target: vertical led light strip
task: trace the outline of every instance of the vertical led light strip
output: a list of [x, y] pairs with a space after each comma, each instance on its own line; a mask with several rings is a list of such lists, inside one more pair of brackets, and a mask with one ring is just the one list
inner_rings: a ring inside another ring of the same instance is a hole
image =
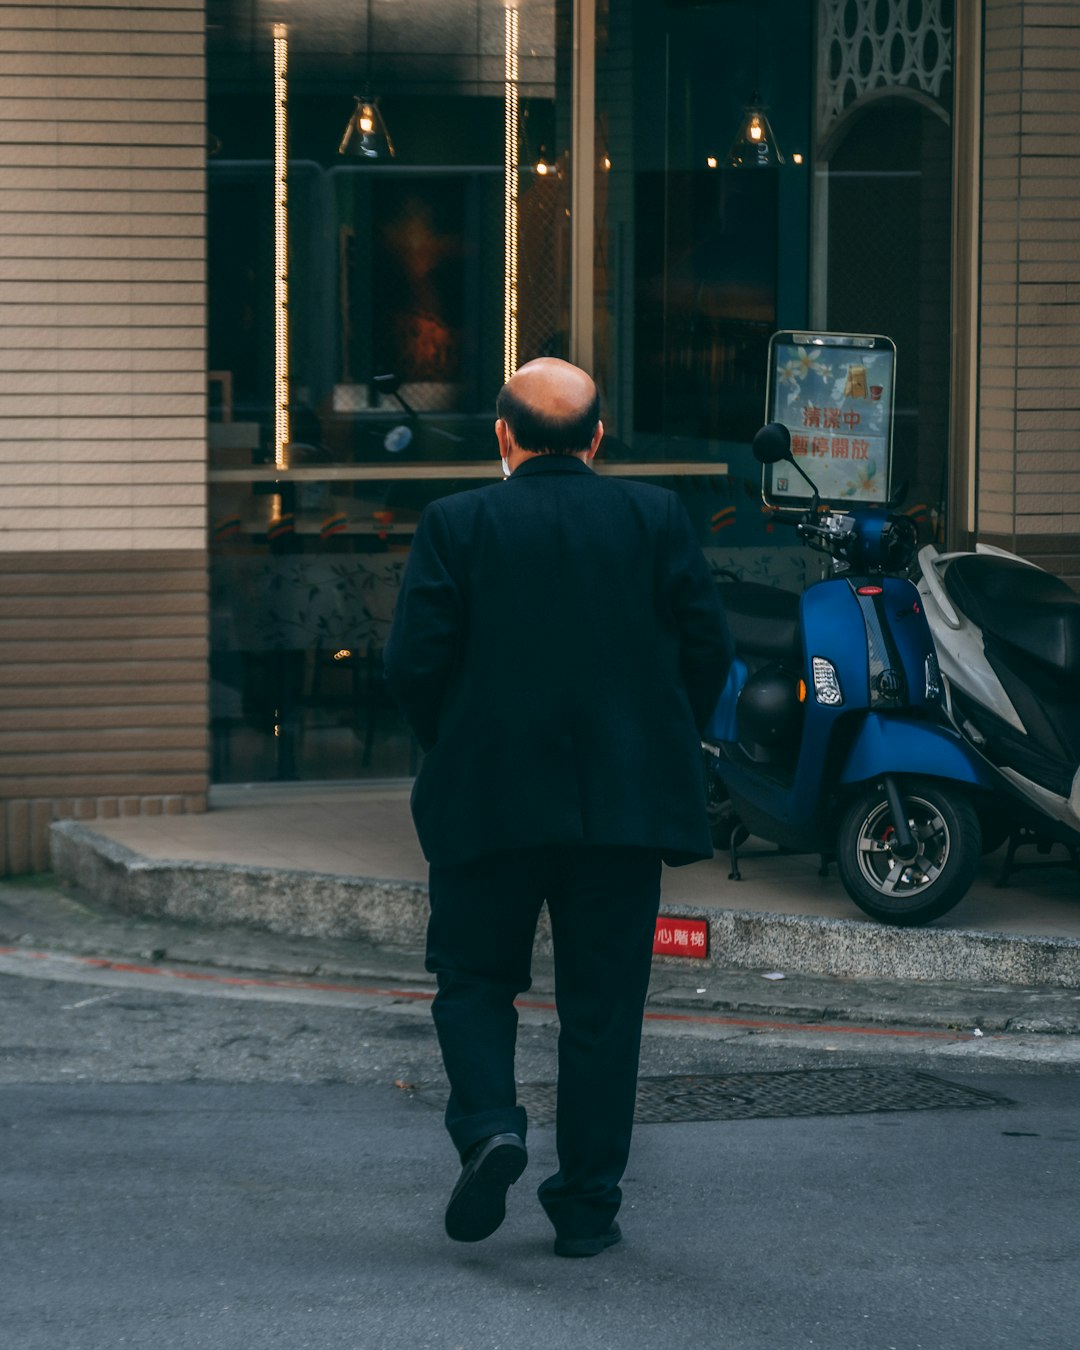
[[570, 330], [570, 360], [587, 370], [594, 368], [595, 288], [595, 168], [597, 162], [595, 138], [596, 116], [596, 4], [576, 2], [573, 6], [573, 29], [570, 181], [571, 191], [570, 247], [571, 257]]
[[274, 146], [275, 203], [274, 207], [275, 269], [275, 467], [288, 468], [286, 447], [290, 442], [289, 409], [288, 250], [287, 175], [287, 67], [288, 49], [286, 24], [275, 24], [273, 28], [274, 52], [275, 139]]
[[519, 14], [517, 8], [508, 3], [505, 12], [505, 198], [504, 211], [505, 233], [504, 350], [504, 380], [508, 380], [517, 368], [518, 328], [518, 172], [519, 150], [518, 55]]

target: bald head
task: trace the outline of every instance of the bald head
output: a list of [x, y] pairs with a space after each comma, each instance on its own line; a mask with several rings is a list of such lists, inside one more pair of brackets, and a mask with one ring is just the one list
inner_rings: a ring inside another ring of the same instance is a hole
[[514, 397], [529, 407], [561, 420], [570, 420], [584, 415], [597, 399], [596, 387], [591, 377], [582, 369], [566, 361], [551, 357], [542, 357], [529, 362], [519, 368], [506, 385]]
[[500, 390], [496, 403], [498, 418], [504, 422], [517, 447], [528, 453], [563, 454], [580, 454], [590, 450], [599, 424], [599, 399], [595, 384], [586, 372], [562, 359], [544, 357], [534, 360], [522, 366]]

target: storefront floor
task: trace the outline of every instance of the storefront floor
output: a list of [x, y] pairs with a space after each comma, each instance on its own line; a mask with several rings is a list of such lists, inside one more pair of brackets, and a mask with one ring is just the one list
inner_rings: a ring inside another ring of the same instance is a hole
[[[211, 810], [203, 815], [140, 817], [94, 822], [93, 831], [147, 859], [278, 869], [282, 871], [410, 883], [426, 881], [426, 867], [411, 825], [408, 783], [390, 781], [361, 785], [219, 787], [211, 793]], [[780, 854], [770, 846], [752, 839], [739, 857], [743, 880], [731, 882], [726, 854], [693, 866], [665, 870], [663, 900], [668, 905], [872, 923], [848, 899], [833, 867], [826, 878], [819, 877], [817, 856]], [[1018, 870], [1003, 889], [995, 885], [1005, 850], [985, 858], [970, 892], [955, 909], [932, 926], [935, 931], [960, 930], [1040, 938], [1080, 940], [1080, 878], [1067, 865]]]

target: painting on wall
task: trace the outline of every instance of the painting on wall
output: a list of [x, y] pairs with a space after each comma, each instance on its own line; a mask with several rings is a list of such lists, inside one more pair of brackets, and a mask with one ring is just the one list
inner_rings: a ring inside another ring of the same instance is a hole
[[469, 245], [466, 238], [467, 183], [450, 176], [412, 175], [374, 179], [355, 195], [352, 220], [343, 221], [340, 288], [343, 378], [362, 386], [376, 374], [394, 374], [421, 410], [456, 410], [467, 364], [467, 282]]

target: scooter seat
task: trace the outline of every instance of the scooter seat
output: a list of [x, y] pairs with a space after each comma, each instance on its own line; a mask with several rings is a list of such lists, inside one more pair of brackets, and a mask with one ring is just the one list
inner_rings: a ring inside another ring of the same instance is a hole
[[737, 582], [718, 583], [717, 590], [725, 609], [737, 652], [776, 661], [788, 659], [801, 661], [802, 649], [799, 622], [799, 595], [779, 588], [752, 582]]
[[948, 595], [984, 632], [1055, 670], [1070, 675], [1080, 674], [1080, 595], [1061, 579], [1045, 571], [1011, 559], [985, 554], [971, 554], [954, 559], [945, 571], [944, 582]]

